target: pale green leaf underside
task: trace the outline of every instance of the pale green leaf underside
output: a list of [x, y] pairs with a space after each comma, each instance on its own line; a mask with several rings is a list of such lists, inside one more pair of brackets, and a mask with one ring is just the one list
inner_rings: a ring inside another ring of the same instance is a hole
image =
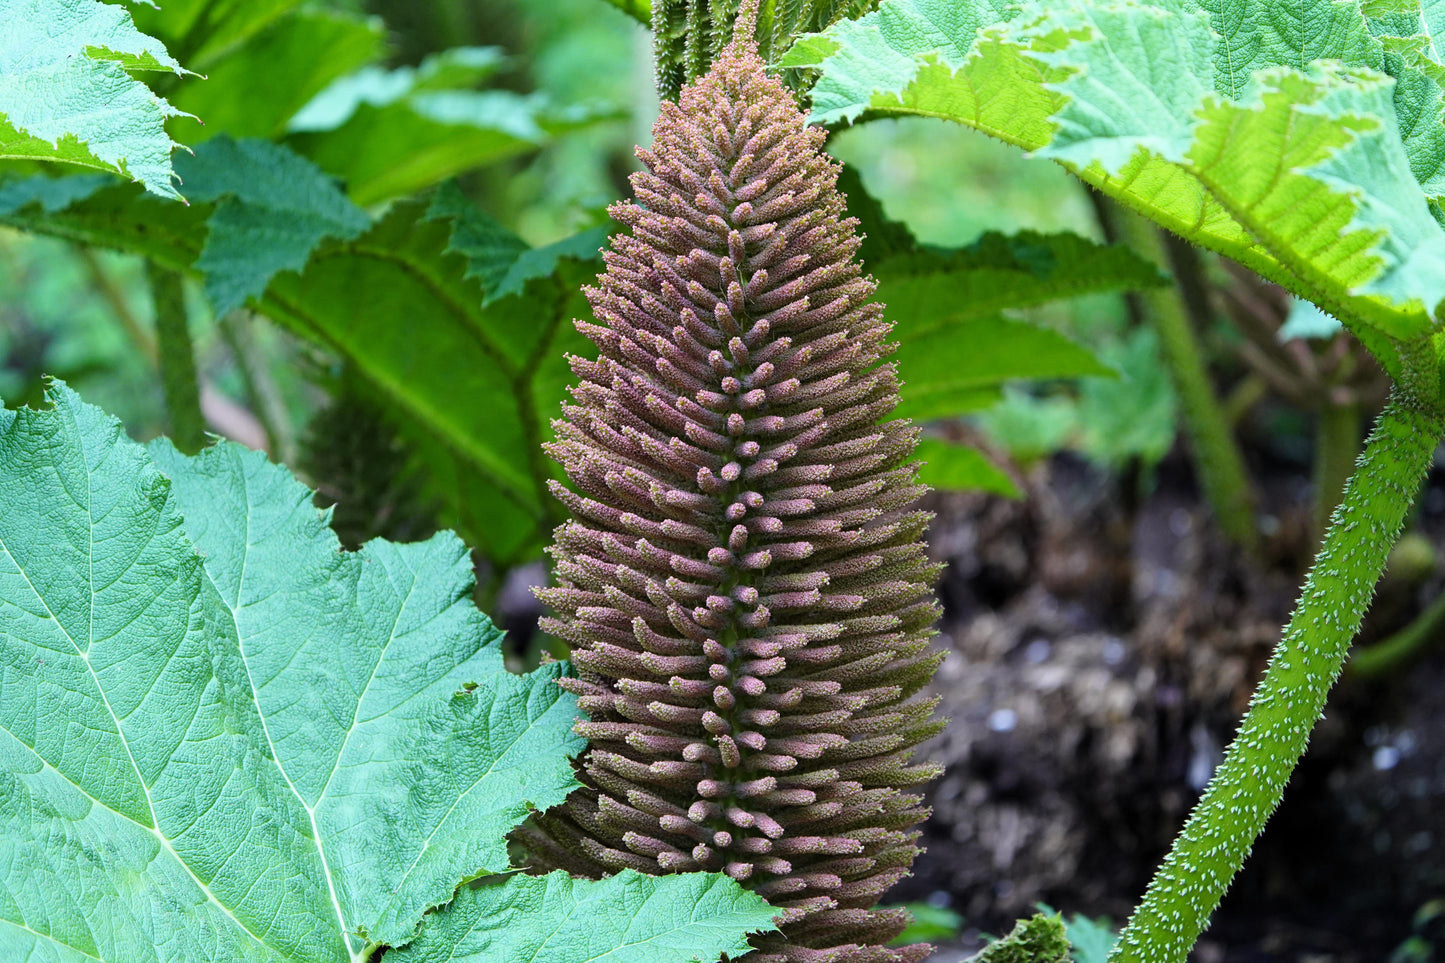
[[164, 128], [165, 118], [182, 114], [129, 74], [134, 71], [162, 70], [184, 73], [159, 41], [137, 31], [124, 7], [95, 0], [0, 0], [0, 133], [0, 158], [60, 161], [122, 173], [159, 195], [180, 198], [174, 187], [170, 156], [174, 145]]
[[1010, 9], [984, 0], [885, 0], [876, 12], [800, 41], [782, 63], [818, 69], [813, 118], [827, 123], [872, 114], [918, 114], [957, 121], [1063, 163], [1087, 181], [1187, 238], [1229, 255], [1349, 319], [1392, 337], [1409, 339], [1433, 330], [1432, 315], [1445, 295], [1445, 235], [1436, 219], [1445, 155], [1432, 13], [1402, 2], [1408, 17], [1367, 19], [1355, 0], [1138, 0], [1031, 2]]
[[[577, 880], [560, 871], [541, 877], [516, 876], [459, 891], [455, 902], [433, 921], [414, 944], [387, 957], [393, 963], [506, 963], [517, 960], [541, 963], [691, 963], [696, 960], [715, 960], [725, 952], [735, 958], [749, 950], [744, 933], [773, 929], [774, 908], [722, 875], [691, 873], [652, 877], [628, 870], [602, 881]], [[518, 925], [526, 918], [548, 921], [545, 926]]]
[[495, 646], [500, 634], [470, 605], [470, 568], [460, 543], [446, 534], [416, 545], [371, 544], [344, 554], [304, 488], [261, 456], [225, 444], [189, 460], [163, 445], [150, 455], [126, 439], [117, 424], [59, 385], [52, 410], [0, 416], [0, 483], [7, 495], [0, 528], [0, 820], [0, 959], [351, 961], [376, 942], [406, 943], [427, 907], [447, 901], [461, 879], [508, 866], [503, 836], [529, 809], [557, 803], [574, 784], [566, 755], [581, 747], [570, 731], [576, 705], [554, 683], [557, 665], [522, 678], [505, 673]]
[[1289, 312], [1285, 322], [1278, 331], [1278, 339], [1282, 342], [1297, 338], [1326, 340], [1333, 337], [1340, 332], [1341, 328], [1339, 321], [1309, 302], [1297, 298], [1292, 300]]

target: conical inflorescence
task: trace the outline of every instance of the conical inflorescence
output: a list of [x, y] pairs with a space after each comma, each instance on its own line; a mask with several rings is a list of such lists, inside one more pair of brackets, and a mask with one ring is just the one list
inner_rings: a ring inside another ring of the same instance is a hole
[[599, 349], [599, 360], [572, 359], [579, 382], [551, 449], [576, 489], [554, 488], [575, 516], [555, 533], [556, 586], [540, 593], [559, 615], [546, 626], [571, 644], [579, 678], [564, 680], [590, 718], [576, 727], [590, 742], [580, 773], [585, 786], [523, 837], [539, 862], [580, 873], [722, 871], [780, 907], [782, 930], [756, 940], [756, 963], [921, 960], [928, 947], [884, 948], [907, 921], [905, 912], [871, 910], [880, 894], [905, 874], [917, 852], [915, 826], [927, 815], [918, 796], [899, 791], [933, 777], [934, 767], [909, 764], [914, 746], [942, 728], [922, 690], [942, 656], [928, 645], [937, 612], [914, 462], [916, 431], [905, 421], [882, 421], [898, 402], [886, 322], [857, 260], [859, 237], [836, 188], [837, 166], [820, 152], [823, 139], [751, 48], [735, 41], [677, 104], [665, 103], [631, 201], [611, 211], [630, 231], [615, 238], [598, 286], [587, 291], [598, 323], [578, 323]]

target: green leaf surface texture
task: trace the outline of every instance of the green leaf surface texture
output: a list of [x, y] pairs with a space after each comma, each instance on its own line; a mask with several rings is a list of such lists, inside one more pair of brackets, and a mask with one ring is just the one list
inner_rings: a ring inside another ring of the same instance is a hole
[[1439, 5], [1393, 0], [1362, 5], [1354, 0], [1069, 0], [1002, 5], [983, 0], [883, 0], [877, 11], [800, 40], [780, 63], [817, 70], [813, 119], [830, 123], [877, 115], [923, 115], [957, 121], [1059, 162], [1091, 184], [1186, 238], [1242, 262], [1330, 311], [1376, 347], [1380, 335], [1405, 340], [1431, 333], [1445, 290], [1445, 240], [1439, 211], [1445, 182], [1445, 132], [1442, 117]]
[[225, 442], [188, 459], [163, 442], [144, 449], [127, 440], [118, 423], [57, 384], [50, 409], [0, 415], [0, 482], [7, 496], [0, 527], [0, 866], [0, 960], [362, 961], [372, 945], [409, 942], [425, 910], [449, 900], [459, 881], [508, 867], [504, 836], [528, 811], [558, 803], [575, 784], [567, 756], [582, 747], [572, 732], [576, 702], [553, 683], [561, 663], [519, 678], [504, 671], [498, 649], [500, 634], [470, 603], [472, 573], [464, 546], [448, 533], [409, 546], [373, 541], [354, 553], [343, 552], [305, 488], [264, 457]]
[[194, 266], [204, 274], [206, 292], [218, 314], [224, 314], [265, 291], [271, 279], [281, 270], [297, 271], [304, 267], [312, 252], [324, 238], [352, 239], [369, 227], [370, 219], [313, 163], [282, 146], [258, 139], [236, 140], [221, 135], [198, 147], [194, 156], [180, 158], [177, 168], [194, 200], [216, 202], [206, 242]]
[[1338, 320], [1307, 301], [1296, 298], [1291, 301], [1289, 312], [1285, 322], [1278, 331], [1278, 339], [1282, 342], [1297, 338], [1327, 340], [1338, 334], [1342, 328]]
[[149, 192], [177, 199], [170, 154], [175, 145], [164, 128], [166, 118], [183, 114], [131, 74], [148, 71], [185, 72], [160, 41], [139, 31], [125, 7], [92, 0], [0, 0], [0, 116], [0, 159], [61, 161], [120, 173], [144, 185]]
[[[515, 876], [460, 890], [454, 903], [408, 947], [387, 957], [393, 963], [506, 963], [517, 961], [544, 963], [687, 963], [717, 960], [724, 952], [735, 958], [749, 952], [744, 932], [774, 929], [772, 918], [777, 911], [721, 874], [685, 873], [654, 877], [627, 870], [601, 881], [573, 879], [560, 870], [543, 877]], [[517, 925], [520, 919], [546, 920], [546, 926]]]

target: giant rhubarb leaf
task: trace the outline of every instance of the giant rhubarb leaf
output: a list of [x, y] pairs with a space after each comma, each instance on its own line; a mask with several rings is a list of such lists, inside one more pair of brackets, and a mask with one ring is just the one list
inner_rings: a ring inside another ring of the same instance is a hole
[[[179, 132], [186, 143], [194, 144], [223, 132], [233, 138], [256, 137], [280, 139], [291, 117], [331, 82], [383, 56], [386, 36], [378, 19], [309, 5], [275, 20], [226, 51], [214, 64], [195, 64], [206, 73], [206, 82], [185, 84], [171, 96], [176, 106], [204, 120], [204, 125], [186, 125]], [[168, 20], [176, 4], [167, 0], [162, 20]]]
[[[213, 137], [177, 160], [192, 205], [160, 204], [99, 176], [86, 175], [52, 180], [38, 177], [0, 183], [0, 219], [11, 224], [142, 255], [173, 271], [199, 273], [214, 310], [221, 315], [262, 294], [279, 271], [300, 271], [319, 244], [327, 238], [353, 239], [372, 223], [315, 164], [282, 145], [254, 138], [238, 140], [224, 135]], [[27, 223], [23, 212], [37, 202], [45, 215]]]
[[[500, 885], [489, 882], [460, 890], [455, 903], [408, 948], [388, 958], [388, 963], [452, 963], [456, 961], [536, 961], [540, 963], [666, 963], [670, 961], [716, 960], [723, 952], [736, 959], [750, 950], [742, 931], [771, 929], [771, 909], [721, 874], [687, 873], [656, 877], [627, 870], [599, 882], [574, 879], [560, 871], [541, 877], [513, 876]], [[546, 927], [515, 925], [518, 919], [547, 919]]]
[[1411, 0], [1365, 4], [1349, 0], [1131, 0], [1004, 3], [986, 0], [885, 0], [875, 12], [801, 40], [782, 63], [815, 68], [814, 118], [826, 122], [872, 115], [916, 114], [954, 120], [1059, 161], [1080, 177], [1189, 239], [1234, 258], [1342, 317], [1391, 366], [1395, 356], [1388, 339], [1412, 339], [1431, 333], [1445, 290], [1445, 234], [1440, 225], [1445, 156], [1440, 63], [1430, 12]]
[[304, 5], [302, 0], [168, 0], [152, 5], [137, 3], [133, 16], [139, 28], [159, 38], [197, 70], [203, 70], [210, 78], [210, 69], [250, 38]]
[[184, 72], [159, 41], [138, 31], [124, 7], [92, 0], [0, 0], [0, 135], [0, 158], [60, 161], [122, 173], [160, 195], [176, 198], [170, 156], [174, 144], [164, 129], [165, 118], [181, 114], [130, 74], [139, 71]]
[[209, 234], [195, 267], [204, 273], [206, 291], [217, 313], [223, 314], [262, 294], [273, 277], [282, 270], [300, 271], [318, 244], [327, 237], [354, 238], [371, 225], [368, 216], [353, 204], [316, 165], [280, 145], [257, 139], [236, 140], [220, 135], [197, 148], [194, 157], [183, 158], [177, 166], [194, 200], [218, 202], [209, 222]]
[[[0, 411], [0, 850], [0, 960], [358, 961], [413, 940], [427, 910], [450, 900], [462, 880], [509, 869], [504, 836], [527, 812], [556, 803], [575, 785], [567, 756], [581, 745], [571, 730], [576, 702], [553, 683], [565, 667], [558, 663], [518, 677], [503, 668], [496, 629], [470, 603], [471, 569], [465, 548], [449, 533], [410, 546], [373, 541], [357, 553], [343, 553], [306, 489], [263, 457], [226, 443], [188, 459], [163, 442], [146, 451], [128, 440], [118, 424], [59, 385], [49, 411]], [[745, 901], [717, 907], [725, 945], [767, 922], [767, 907]], [[519, 933], [555, 927], [524, 907], [508, 918]], [[559, 885], [511, 879], [495, 889]], [[458, 951], [453, 959], [497, 959]]]

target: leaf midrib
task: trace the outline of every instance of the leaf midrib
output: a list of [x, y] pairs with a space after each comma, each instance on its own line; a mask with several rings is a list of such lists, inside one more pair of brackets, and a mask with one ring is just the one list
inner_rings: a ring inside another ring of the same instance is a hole
[[[72, 784], [97, 805], [151, 833], [212, 903], [258, 944], [280, 953], [281, 949], [271, 945], [236, 916], [197, 875], [173, 847], [170, 840], [161, 832], [149, 786], [135, 759], [128, 739], [102, 685], [90, 662], [88, 650], [82, 651], [76, 640], [64, 627], [15, 555], [0, 534], [0, 550], [4, 551], [44, 609], [50, 620], [73, 647], [85, 665], [93, 684], [115, 727], [117, 737], [124, 748], [146, 800], [152, 822], [152, 826], [146, 826], [131, 816], [113, 808], [92, 796], [32, 748], [31, 752], [45, 765]], [[94, 579], [93, 575], [94, 523], [89, 463], [85, 465], [87, 489], [87, 504], [83, 506], [89, 521], [89, 579], [87, 587], [91, 595], [88, 617], [90, 631], [93, 636], [94, 612]], [[65, 408], [66, 424], [79, 438], [80, 434], [70, 410]], [[83, 439], [79, 447], [84, 458], [85, 447]], [[60, 943], [79, 952], [84, 952], [65, 943]], [[167, 504], [173, 502], [168, 492]]]
[[328, 895], [338, 922], [338, 934], [349, 958], [355, 963], [360, 963], [366, 955], [364, 950], [353, 952], [343, 909], [339, 900], [324, 843], [316, 820], [315, 809], [307, 805], [306, 801], [292, 781], [289, 773], [278, 755], [270, 732], [268, 719], [260, 700], [260, 694], [253, 677], [238, 614], [244, 593], [244, 583], [251, 545], [250, 539], [251, 499], [248, 472], [242, 471], [240, 475], [244, 503], [248, 510], [244, 512], [242, 539], [242, 556], [237, 576], [236, 601], [234, 609], [222, 599], [230, 612], [232, 622], [235, 628], [238, 648], [270, 756], [286, 785], [306, 812], [328, 890]]

